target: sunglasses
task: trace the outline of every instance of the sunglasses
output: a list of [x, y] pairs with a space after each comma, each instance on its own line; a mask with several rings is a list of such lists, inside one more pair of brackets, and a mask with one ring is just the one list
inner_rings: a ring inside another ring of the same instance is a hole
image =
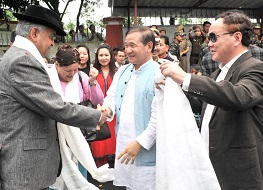
[[229, 32], [218, 34], [216, 34], [212, 32], [210, 34], [209, 32], [208, 39], [208, 40], [213, 42], [214, 44], [216, 42], [218, 37], [228, 34], [234, 34], [234, 32]]

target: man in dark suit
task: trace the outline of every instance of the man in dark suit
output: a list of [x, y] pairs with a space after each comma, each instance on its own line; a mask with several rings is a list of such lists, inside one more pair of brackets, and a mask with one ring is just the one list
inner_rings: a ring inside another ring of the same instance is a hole
[[201, 134], [213, 165], [222, 190], [258, 189], [259, 190], [263, 189], [263, 62], [252, 57], [250, 51], [248, 51], [249, 41], [252, 33], [250, 20], [245, 14], [238, 12], [226, 12], [219, 15], [216, 20], [211, 26], [209, 30], [209, 45], [213, 61], [221, 62], [219, 69], [212, 74], [211, 78], [204, 76], [193, 75], [185, 73], [179, 66], [166, 62], [161, 65], [161, 71], [165, 76], [169, 76], [177, 83], [182, 84], [182, 88], [191, 96], [201, 99], [204, 103], [202, 107], [202, 117]]
[[32, 5], [22, 14], [13, 14], [20, 20], [16, 29], [16, 39], [13, 45], [5, 54], [0, 64], [0, 166], [0, 190], [15, 190], [19, 189], [28, 190], [47, 189], [50, 185], [54, 183], [59, 172], [60, 154], [56, 125], [56, 121], [69, 125], [84, 128], [90, 128], [94, 129], [98, 125], [102, 125], [106, 118], [106, 112], [101, 110], [96, 110], [75, 104], [64, 102], [59, 94], [55, 92], [51, 84], [46, 65], [42, 58], [48, 55], [51, 47], [54, 45], [54, 36], [57, 35], [65, 36], [66, 34], [60, 27], [60, 20], [58, 15], [54, 12], [48, 9], [38, 6]]

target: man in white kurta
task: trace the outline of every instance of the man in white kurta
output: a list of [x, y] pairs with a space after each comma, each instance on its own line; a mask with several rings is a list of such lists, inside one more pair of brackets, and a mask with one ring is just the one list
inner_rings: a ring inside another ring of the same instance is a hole
[[[155, 190], [155, 184], [155, 127], [156, 121], [155, 114], [155, 107], [145, 109], [145, 104], [149, 104], [151, 105], [155, 91], [153, 78], [159, 67], [157, 63], [152, 60], [152, 50], [154, 47], [154, 43], [152, 40], [155, 40], [153, 34], [148, 27], [139, 26], [129, 29], [125, 42], [126, 51], [130, 64], [122, 67], [115, 75], [111, 86], [104, 101], [103, 105], [111, 115], [114, 115], [116, 110], [117, 120], [117, 124], [116, 128], [117, 140], [116, 155], [117, 159], [115, 162], [114, 185], [119, 186], [126, 186], [127, 189], [138, 190]], [[118, 95], [123, 81], [125, 81], [125, 89], [121, 98], [121, 104], [118, 104]], [[145, 125], [140, 125], [138, 120], [149, 117]], [[145, 43], [146, 38], [138, 38], [143, 34], [148, 35], [151, 40]], [[139, 128], [143, 128], [143, 130], [137, 129]], [[126, 77], [127, 80], [122, 79]]]

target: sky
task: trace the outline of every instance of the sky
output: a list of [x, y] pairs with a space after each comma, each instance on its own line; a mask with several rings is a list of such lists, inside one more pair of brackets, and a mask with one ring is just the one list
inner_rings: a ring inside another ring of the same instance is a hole
[[[66, 24], [67, 23], [70, 21], [74, 22], [75, 24], [80, 2], [80, 0], [76, 0], [71, 2], [70, 2], [67, 8], [66, 13], [63, 17], [62, 22]], [[108, 1], [106, 0], [102, 0], [103, 5], [97, 10], [94, 13], [94, 20], [96, 20], [100, 18], [107, 17], [111, 16], [111, 10], [112, 9], [108, 8]], [[60, 1], [59, 10], [62, 13], [66, 5], [67, 4], [62, 1]], [[85, 18], [81, 18], [83, 19], [80, 19], [80, 24], [85, 24]], [[43, 6], [46, 6], [45, 3], [39, 3]]]
[[[70, 20], [74, 22], [76, 21], [76, 18], [78, 11], [80, 3], [80, 0], [76, 0], [72, 2], [71, 2], [68, 7], [67, 10], [67, 15], [64, 16], [63, 21], [65, 23]], [[94, 20], [105, 17], [109, 17], [111, 13], [110, 10], [111, 9], [107, 7], [108, 1], [104, 0], [102, 0], [103, 4], [99, 9], [94, 12]], [[61, 13], [63, 11], [66, 4], [63, 5], [63, 2], [61, 1], [60, 9]], [[81, 24], [85, 24], [85, 18], [80, 19], [80, 21]]]

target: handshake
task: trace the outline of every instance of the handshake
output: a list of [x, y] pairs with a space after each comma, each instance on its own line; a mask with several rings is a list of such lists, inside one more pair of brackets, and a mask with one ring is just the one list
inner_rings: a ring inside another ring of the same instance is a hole
[[109, 119], [112, 115], [112, 113], [111, 109], [110, 109], [107, 107], [101, 106], [99, 103], [97, 106], [97, 110], [101, 111], [101, 117], [98, 123], [98, 127], [103, 125], [104, 123], [104, 121], [105, 123], [108, 117]]

